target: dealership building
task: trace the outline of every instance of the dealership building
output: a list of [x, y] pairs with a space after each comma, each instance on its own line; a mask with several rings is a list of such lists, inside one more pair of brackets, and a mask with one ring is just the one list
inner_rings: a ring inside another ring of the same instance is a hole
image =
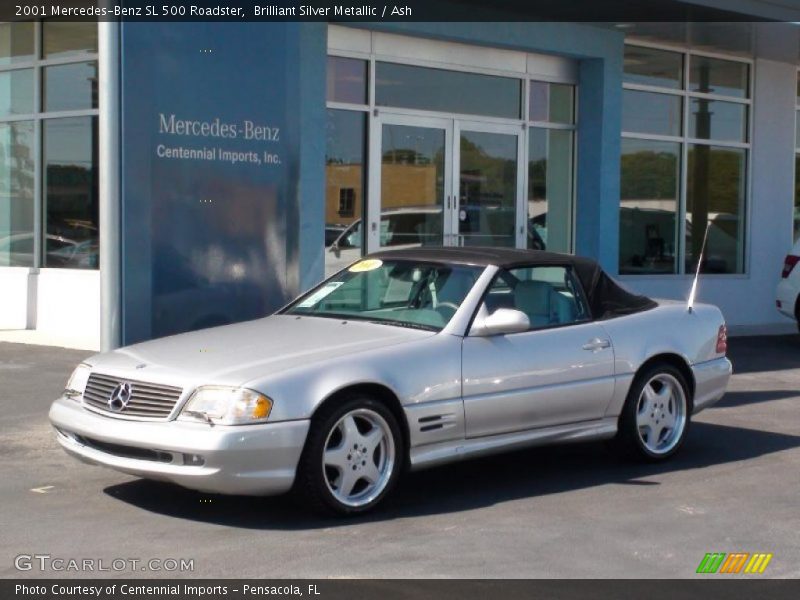
[[776, 312], [774, 292], [786, 253], [800, 233], [800, 119], [800, 26], [800, 11], [791, 1], [679, 2], [731, 22], [529, 22], [524, 18], [470, 22], [72, 22], [45, 20], [0, 23], [0, 339], [105, 349], [187, 330], [263, 316], [363, 254], [385, 248], [419, 245], [478, 245], [544, 249], [592, 256], [628, 287], [656, 297], [686, 298], [706, 239], [698, 299], [720, 305], [734, 333], [791, 331], [793, 324]]

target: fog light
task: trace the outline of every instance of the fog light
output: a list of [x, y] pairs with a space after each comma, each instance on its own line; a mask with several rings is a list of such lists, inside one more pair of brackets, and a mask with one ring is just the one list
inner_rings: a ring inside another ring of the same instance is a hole
[[205, 460], [201, 455], [193, 454], [189, 454], [183, 453], [183, 461], [184, 465], [193, 466], [201, 466], [205, 464]]

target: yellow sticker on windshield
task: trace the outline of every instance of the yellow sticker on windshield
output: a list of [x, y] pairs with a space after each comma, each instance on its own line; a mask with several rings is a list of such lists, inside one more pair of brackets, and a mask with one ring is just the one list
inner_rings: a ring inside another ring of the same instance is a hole
[[350, 272], [364, 272], [373, 270], [379, 268], [383, 264], [381, 260], [377, 259], [366, 259], [368, 260], [363, 260], [351, 266], [348, 270]]

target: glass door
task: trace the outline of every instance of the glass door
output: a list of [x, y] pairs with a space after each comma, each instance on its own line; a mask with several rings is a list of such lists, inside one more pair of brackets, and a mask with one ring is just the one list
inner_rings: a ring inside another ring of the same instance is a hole
[[525, 247], [524, 173], [520, 166], [524, 156], [522, 129], [516, 126], [441, 118], [383, 114], [374, 120], [370, 149], [370, 167], [369, 220], [367, 239], [369, 252], [390, 248], [453, 245]]
[[444, 119], [381, 115], [377, 129], [381, 133], [372, 139], [371, 164], [380, 166], [370, 172], [378, 178], [371, 181], [371, 189], [379, 192], [370, 194], [370, 221], [368, 236], [370, 251], [389, 248], [403, 248], [426, 245], [440, 246], [450, 244], [452, 219], [445, 215], [452, 210], [452, 120]]
[[521, 247], [524, 243], [524, 228], [518, 225], [525, 222], [521, 208], [524, 182], [520, 161], [523, 153], [521, 129], [517, 127], [456, 121], [454, 136], [456, 145], [454, 149], [455, 197], [453, 230], [456, 244], [464, 246], [490, 246]]

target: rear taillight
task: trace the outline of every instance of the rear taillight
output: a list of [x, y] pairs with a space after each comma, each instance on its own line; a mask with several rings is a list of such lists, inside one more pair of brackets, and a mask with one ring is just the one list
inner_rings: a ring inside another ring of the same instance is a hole
[[724, 324], [719, 327], [716, 345], [716, 352], [719, 354], [726, 354], [727, 350], [727, 326]]
[[782, 278], [788, 278], [793, 269], [798, 262], [800, 262], [800, 256], [792, 255], [787, 255], [784, 264], [782, 272]]

